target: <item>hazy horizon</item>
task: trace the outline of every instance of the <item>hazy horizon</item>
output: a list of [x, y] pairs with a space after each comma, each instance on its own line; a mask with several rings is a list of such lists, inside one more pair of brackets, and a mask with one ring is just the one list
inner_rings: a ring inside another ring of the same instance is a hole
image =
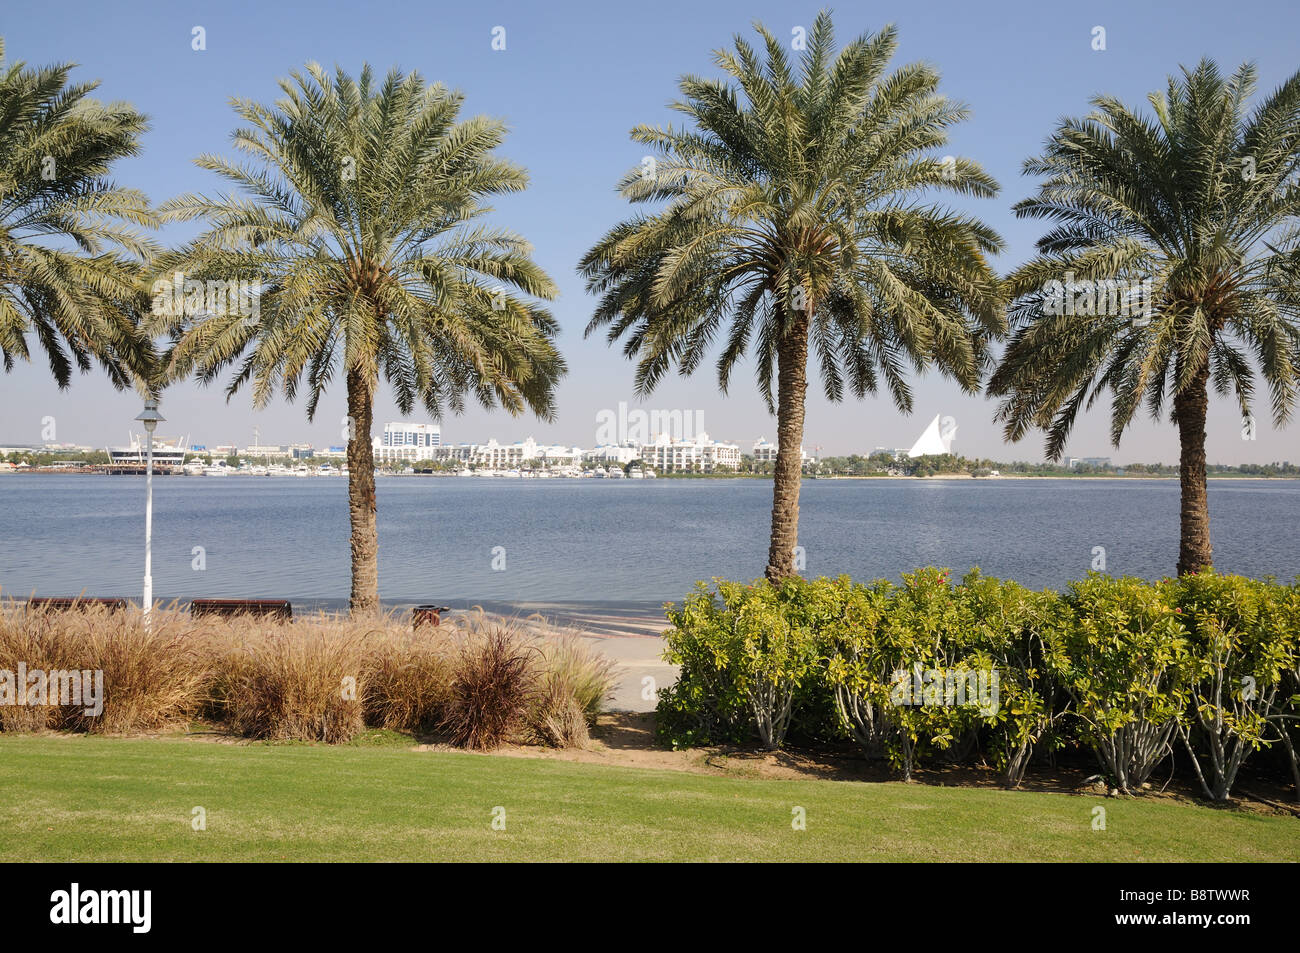
[[[718, 75], [711, 53], [759, 19], [780, 36], [810, 25], [821, 3], [729, 2], [712, 4], [660, 3], [652, 11], [576, 3], [562, 10], [514, 3], [459, 5], [398, 3], [366, 8], [238, 3], [220, 5], [143, 3], [120, 9], [80, 2], [61, 6], [57, 30], [47, 9], [15, 7], [0, 22], [8, 59], [36, 65], [73, 61], [73, 82], [99, 79], [101, 100], [129, 100], [152, 120], [140, 156], [115, 166], [116, 182], [143, 189], [155, 203], [185, 192], [217, 192], [223, 183], [191, 162], [201, 152], [233, 153], [228, 136], [237, 123], [228, 97], [277, 98], [276, 80], [311, 60], [357, 72], [366, 60], [381, 74], [394, 65], [466, 92], [465, 116], [482, 113], [504, 118], [511, 132], [501, 153], [530, 170], [529, 190], [499, 199], [492, 220], [525, 235], [562, 293], [551, 306], [563, 330], [557, 342], [571, 369], [557, 391], [555, 421], [546, 422], [478, 408], [440, 420], [444, 443], [522, 440], [593, 446], [599, 413], [626, 401], [631, 408], [701, 411], [708, 434], [747, 447], [760, 436], [775, 440], [775, 420], [765, 412], [747, 360], [725, 397], [718, 392], [711, 362], [692, 378], [671, 377], [643, 402], [632, 393], [633, 365], [599, 336], [583, 340], [593, 303], [574, 269], [583, 251], [629, 211], [614, 185], [644, 154], [626, 135], [633, 124], [677, 121], [667, 108], [682, 73]], [[1270, 91], [1300, 66], [1294, 42], [1300, 11], [1280, 2], [1262, 3], [1206, 40], [1205, 18], [1223, 7], [1197, 0], [1180, 4], [1091, 3], [1081, 10], [1009, 2], [998, 9], [944, 1], [917, 7], [835, 9], [838, 43], [894, 21], [901, 35], [895, 67], [921, 58], [939, 67], [943, 92], [970, 105], [972, 119], [954, 129], [948, 152], [978, 159], [1003, 186], [997, 199], [951, 201], [953, 206], [979, 215], [1003, 235], [1008, 248], [994, 263], [1003, 274], [1030, 255], [1042, 224], [1014, 219], [1010, 207], [1034, 188], [1019, 170], [1063, 116], [1086, 114], [1090, 97], [1105, 91], [1137, 106], [1179, 66], [1209, 55], [1227, 72], [1249, 58], [1260, 68], [1260, 93]], [[1006, 461], [1042, 459], [1042, 434], [1008, 445], [993, 417], [997, 404], [933, 375], [913, 378], [915, 413], [903, 417], [884, 396], [829, 405], [812, 373], [804, 447], [822, 456], [910, 446], [936, 413], [956, 419], [955, 453]], [[45, 417], [56, 419], [55, 443], [122, 443], [141, 405], [137, 394], [116, 392], [97, 368], [60, 393], [40, 353], [0, 378], [0, 445], [42, 443]], [[226, 377], [208, 389], [187, 381], [164, 392], [162, 433], [189, 434], [196, 443], [249, 445], [256, 426], [265, 444], [338, 445], [345, 398], [338, 386], [323, 400], [315, 422], [278, 394], [264, 411], [254, 411], [247, 391], [225, 402]], [[1212, 398], [1206, 455], [1211, 463], [1263, 463], [1300, 457], [1300, 427], [1273, 429], [1265, 391], [1256, 405], [1257, 439], [1246, 442], [1234, 400]], [[1137, 420], [1116, 450], [1109, 441], [1109, 402], [1081, 416], [1066, 452], [1070, 456], [1110, 456], [1117, 463], [1178, 462], [1177, 429], [1167, 421]], [[403, 419], [383, 384], [374, 410], [377, 428], [391, 420], [428, 421], [421, 411]], [[181, 241], [196, 229], [169, 226], [161, 239]], [[1106, 29], [1106, 50], [1091, 49], [1094, 26]], [[505, 27], [506, 50], [492, 50], [493, 30]], [[194, 27], [203, 27], [206, 50], [191, 49]]]

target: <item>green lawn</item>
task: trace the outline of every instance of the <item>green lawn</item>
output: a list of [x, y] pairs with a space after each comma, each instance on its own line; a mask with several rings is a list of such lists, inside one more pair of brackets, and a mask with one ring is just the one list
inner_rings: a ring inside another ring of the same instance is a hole
[[[133, 740], [78, 736], [0, 737], [0, 860], [59, 860], [958, 860], [1239, 861], [1300, 859], [1300, 821], [1198, 806], [1041, 793], [826, 781], [761, 781], [532, 759], [415, 751], [399, 746], [228, 745], [179, 738]], [[206, 808], [207, 830], [194, 832], [190, 819], [195, 806]], [[1106, 831], [1092, 830], [1092, 808], [1106, 807]], [[792, 830], [794, 807], [806, 810], [807, 830]], [[505, 807], [506, 830], [492, 830], [492, 811]]]

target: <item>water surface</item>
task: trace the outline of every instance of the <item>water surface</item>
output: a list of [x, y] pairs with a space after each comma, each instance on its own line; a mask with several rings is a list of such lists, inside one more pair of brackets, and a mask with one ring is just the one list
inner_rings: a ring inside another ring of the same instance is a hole
[[[772, 483], [758, 480], [534, 480], [405, 477], [378, 480], [381, 596], [388, 602], [653, 604], [682, 598], [695, 580], [715, 576], [749, 580], [762, 574], [767, 548]], [[848, 573], [857, 578], [889, 577], [925, 564], [949, 567], [960, 573], [972, 566], [1037, 587], [1057, 587], [1087, 572], [1100, 545], [1110, 572], [1154, 578], [1171, 573], [1176, 563], [1179, 495], [1177, 480], [874, 480], [806, 480], [802, 491], [800, 533], [808, 575]], [[167, 477], [155, 479], [154, 585], [156, 598], [275, 597], [331, 604], [348, 597], [349, 536], [345, 478]], [[0, 475], [0, 590], [9, 595], [122, 594], [138, 597], [143, 563], [144, 480], [138, 476]], [[1290, 579], [1300, 573], [1300, 481], [1217, 480], [1209, 489], [1216, 567], [1222, 570]], [[205, 568], [195, 570], [199, 546]]]

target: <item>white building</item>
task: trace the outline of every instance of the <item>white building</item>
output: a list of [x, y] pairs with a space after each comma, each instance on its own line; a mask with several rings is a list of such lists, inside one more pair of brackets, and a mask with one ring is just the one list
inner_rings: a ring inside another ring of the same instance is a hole
[[[765, 437], [761, 437], [753, 444], [752, 451], [756, 463], [775, 463], [780, 445], [771, 443]], [[809, 462], [809, 457], [801, 445], [800, 450], [801, 465]]]
[[511, 444], [501, 444], [494, 438], [483, 444], [472, 446], [471, 461], [490, 469], [514, 469], [539, 456], [539, 447], [534, 438], [530, 437], [523, 441], [517, 441]]
[[714, 472], [720, 470], [737, 470], [740, 463], [739, 445], [712, 441], [707, 434], [702, 432], [692, 440], [673, 441], [667, 434], [661, 434], [654, 443], [641, 445], [641, 460], [658, 472], [697, 470], [701, 472]]
[[542, 445], [531, 438], [504, 445], [493, 438], [484, 444], [472, 444], [440, 445], [427, 450], [418, 459], [457, 463], [463, 466], [472, 466], [490, 469], [515, 469], [534, 461], [540, 466], [573, 466], [582, 459], [582, 448], [559, 445]]
[[[409, 443], [404, 435], [386, 445], [383, 438], [375, 437], [374, 450], [377, 463], [429, 461], [486, 470], [502, 470], [574, 467], [583, 463], [594, 464], [601, 468], [616, 467], [620, 469], [639, 459], [649, 468], [662, 472], [693, 470], [704, 472], [739, 469], [740, 449], [738, 445], [711, 440], [705, 432], [692, 439], [674, 441], [666, 434], [662, 434], [651, 444], [632, 442], [604, 445], [588, 450], [573, 446], [539, 444], [533, 437], [507, 444], [491, 438], [487, 443], [433, 444]], [[385, 435], [403, 425], [390, 424], [385, 429]]]
[[635, 460], [641, 458], [642, 454], [641, 445], [635, 443], [602, 445], [581, 454], [583, 462], [595, 463], [604, 466], [614, 464], [625, 466]]
[[378, 463], [407, 462], [434, 459], [433, 449], [441, 446], [440, 426], [435, 424], [390, 422], [384, 426], [383, 433], [373, 438], [374, 458]]
[[575, 446], [569, 447], [558, 445], [550, 445], [548, 446], [538, 446], [541, 462], [547, 466], [578, 466], [584, 457], [583, 449]]

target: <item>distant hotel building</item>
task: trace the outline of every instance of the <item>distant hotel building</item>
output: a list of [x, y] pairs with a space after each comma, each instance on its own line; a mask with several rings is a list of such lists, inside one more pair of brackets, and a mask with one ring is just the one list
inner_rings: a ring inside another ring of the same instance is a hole
[[[756, 463], [775, 463], [780, 445], [771, 443], [765, 437], [761, 437], [753, 444], [752, 453]], [[800, 450], [800, 457], [801, 463], [809, 463], [809, 457], [801, 445]]]
[[624, 466], [638, 459], [658, 472], [693, 470], [708, 472], [725, 469], [737, 470], [740, 462], [739, 445], [711, 441], [705, 433], [692, 440], [674, 441], [662, 434], [653, 444], [605, 445], [586, 451], [578, 447], [540, 444], [532, 438], [504, 445], [493, 439], [484, 444], [462, 444], [437, 446], [421, 455], [421, 459], [494, 469], [514, 469], [533, 461], [544, 466], [576, 466], [586, 462], [605, 467], [612, 465]]
[[433, 450], [441, 446], [440, 426], [433, 424], [420, 424], [400, 422], [390, 422], [385, 425], [382, 434], [373, 438], [374, 457], [377, 463], [412, 462], [434, 458]]
[[720, 470], [737, 470], [740, 463], [739, 445], [712, 441], [707, 434], [702, 432], [692, 440], [673, 441], [667, 434], [661, 434], [654, 443], [641, 446], [641, 460], [658, 472], [690, 471], [713, 472]]
[[[678, 471], [711, 472], [740, 469], [741, 456], [739, 445], [712, 440], [703, 431], [692, 439], [676, 440], [663, 433], [651, 443], [629, 442], [605, 445], [588, 450], [576, 446], [544, 445], [531, 438], [506, 444], [491, 439], [485, 443], [443, 444], [438, 424], [390, 422], [371, 441], [376, 465], [435, 463], [451, 463], [463, 468], [498, 470], [549, 468], [576, 468], [586, 463], [601, 467], [624, 467], [639, 459], [646, 467], [663, 474]], [[333, 446], [323, 450], [313, 449], [310, 444], [268, 445], [257, 444], [240, 449], [233, 446], [214, 446], [207, 452], [214, 457], [238, 455], [251, 460], [300, 460], [309, 458], [344, 459], [347, 447]], [[775, 459], [775, 446], [760, 440], [754, 447], [760, 459]], [[113, 458], [134, 461], [139, 452], [134, 443], [130, 448], [113, 448]]]
[[640, 459], [642, 453], [640, 444], [633, 442], [622, 444], [612, 444], [599, 446], [591, 450], [584, 451], [581, 456], [584, 462], [594, 463], [604, 466], [615, 464], [621, 466], [625, 466], [635, 460]]
[[534, 460], [542, 466], [558, 465], [569, 466], [578, 464], [583, 456], [580, 448], [557, 445], [542, 445], [530, 437], [507, 445], [491, 439], [485, 444], [462, 444], [437, 446], [427, 451], [417, 459], [431, 460], [437, 462], [454, 462], [466, 466], [477, 466], [489, 469], [512, 469]]

